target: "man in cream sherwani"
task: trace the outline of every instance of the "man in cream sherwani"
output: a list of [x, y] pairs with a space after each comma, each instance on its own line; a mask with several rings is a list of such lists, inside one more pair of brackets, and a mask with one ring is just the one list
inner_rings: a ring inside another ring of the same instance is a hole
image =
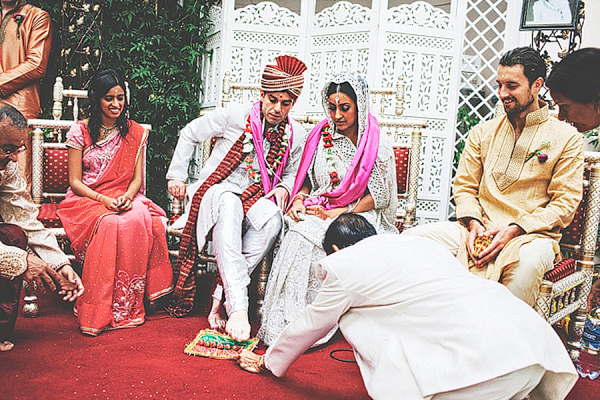
[[350, 213], [341, 216], [332, 223], [325, 236], [324, 247], [330, 255], [320, 262], [321, 288], [314, 302], [307, 308], [299, 319], [290, 324], [263, 357], [247, 351], [241, 353], [238, 363], [245, 369], [252, 372], [268, 369], [277, 377], [284, 375], [293, 362], [337, 323], [344, 336], [353, 348], [368, 394], [375, 399], [523, 399], [529, 392], [533, 399], [563, 399], [575, 384], [577, 375], [569, 356], [557, 334], [533, 309], [512, 295], [503, 285], [471, 275], [445, 247], [429, 239], [404, 235], [377, 235], [373, 227], [361, 216]]
[[[558, 242], [561, 238], [561, 229], [570, 225], [583, 193], [583, 141], [576, 129], [563, 122], [549, 116], [548, 106], [537, 98], [546, 77], [546, 63], [533, 48], [521, 47], [509, 51], [501, 58], [497, 76], [498, 92], [505, 114], [477, 125], [470, 132], [462, 154], [454, 182], [457, 222], [447, 221], [413, 227], [402, 234], [424, 236], [445, 244], [473, 274], [504, 284], [516, 296], [530, 305], [534, 304], [539, 292], [543, 275], [552, 268], [559, 255]], [[475, 239], [480, 236], [493, 236], [491, 246], [478, 255], [474, 251]]]

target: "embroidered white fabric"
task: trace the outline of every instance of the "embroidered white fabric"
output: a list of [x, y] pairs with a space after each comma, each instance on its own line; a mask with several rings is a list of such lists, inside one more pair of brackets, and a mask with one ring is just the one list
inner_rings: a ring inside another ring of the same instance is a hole
[[[289, 324], [299, 317], [307, 306], [313, 302], [318, 293], [317, 262], [326, 255], [322, 247], [322, 242], [325, 232], [332, 220], [325, 220], [312, 216], [304, 216], [304, 221], [296, 222], [285, 216], [286, 233], [275, 256], [268, 281], [262, 311], [262, 323], [257, 336], [267, 345], [271, 345]], [[397, 189], [392, 145], [388, 138], [381, 135], [378, 156], [368, 183], [368, 190], [374, 200], [374, 209], [360, 214], [376, 227], [378, 233], [397, 233], [394, 222], [397, 205]], [[312, 187], [310, 197], [314, 197], [318, 195], [332, 190], [325, 150], [320, 142], [315, 153], [308, 175]], [[331, 149], [336, 171], [342, 180], [356, 152], [356, 148], [350, 139], [334, 131], [332, 135], [334, 145]], [[333, 84], [349, 81], [356, 93], [359, 112], [359, 139], [366, 125], [368, 88], [365, 81], [355, 73], [342, 73], [334, 79]], [[326, 343], [336, 331], [336, 326], [332, 331], [313, 345], [315, 346]], [[324, 108], [328, 111], [328, 102], [324, 101]], [[323, 92], [326, 93], [328, 86], [333, 83], [328, 83]], [[334, 125], [327, 112], [331, 127]]]

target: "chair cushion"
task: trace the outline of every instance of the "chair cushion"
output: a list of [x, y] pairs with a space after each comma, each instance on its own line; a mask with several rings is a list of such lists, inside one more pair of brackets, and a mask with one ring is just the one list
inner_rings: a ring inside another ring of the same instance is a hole
[[566, 258], [557, 264], [553, 269], [549, 271], [544, 275], [544, 279], [552, 282], [556, 282], [561, 279], [575, 272], [576, 264], [575, 259], [571, 258]]
[[58, 204], [54, 203], [45, 203], [41, 205], [39, 210], [38, 219], [47, 228], [58, 228], [62, 227], [61, 221], [56, 213], [58, 209]]
[[583, 231], [584, 215], [587, 197], [587, 188], [585, 188], [582, 200], [579, 205], [577, 209], [574, 217], [570, 225], [565, 228], [561, 230], [562, 236], [561, 243], [575, 245], [580, 244], [582, 236]]
[[409, 162], [409, 158], [410, 148], [404, 147], [394, 147], [394, 151], [396, 167], [396, 173], [398, 193], [403, 194], [407, 192], [408, 186]]
[[68, 175], [68, 153], [67, 149], [45, 149], [43, 169], [43, 192], [50, 193], [66, 193], [69, 186]]
[[399, 233], [402, 233], [403, 231], [403, 220], [396, 220], [395, 223], [396, 228], [397, 228]]

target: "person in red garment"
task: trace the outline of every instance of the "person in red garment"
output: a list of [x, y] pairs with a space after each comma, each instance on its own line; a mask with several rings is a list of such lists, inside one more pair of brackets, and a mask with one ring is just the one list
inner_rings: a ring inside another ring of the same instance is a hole
[[123, 76], [109, 67], [96, 72], [89, 84], [88, 95], [91, 107], [89, 120], [76, 122], [68, 132], [67, 137], [70, 188], [57, 213], [69, 238], [76, 257], [83, 265], [82, 279], [88, 289], [75, 305], [81, 331], [94, 337], [104, 330], [136, 326], [144, 323], [146, 314], [144, 301], [153, 302], [173, 291], [173, 275], [168, 253], [165, 228], [166, 213], [144, 195], [144, 177], [145, 155], [148, 133], [141, 125], [127, 118], [127, 101]]
[[564, 399], [577, 380], [577, 373], [564, 346], [552, 327], [529, 306], [515, 296], [502, 284], [475, 276], [465, 269], [446, 247], [430, 239], [416, 236], [387, 234], [376, 235], [375, 229], [362, 215], [347, 213], [338, 217], [326, 231], [323, 246], [328, 256], [319, 262], [321, 287], [314, 302], [306, 308], [302, 315], [289, 325], [262, 357], [244, 349], [240, 354], [237, 363], [249, 372], [269, 371], [277, 377], [283, 376], [295, 360], [337, 323], [343, 335], [353, 349], [368, 393], [374, 399], [522, 399], [530, 393], [532, 399]]

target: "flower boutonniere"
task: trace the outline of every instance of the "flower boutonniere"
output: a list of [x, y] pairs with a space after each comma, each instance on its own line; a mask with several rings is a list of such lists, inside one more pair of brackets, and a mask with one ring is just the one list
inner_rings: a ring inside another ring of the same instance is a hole
[[20, 26], [22, 23], [24, 19], [24, 16], [21, 14], [14, 14], [12, 18], [14, 19], [17, 24], [17, 28], [16, 32], [17, 34], [17, 38], [20, 39]]
[[547, 141], [542, 143], [540, 147], [529, 154], [526, 159], [525, 162], [529, 161], [529, 160], [535, 156], [537, 156], [539, 162], [542, 163], [546, 162], [548, 159], [548, 155], [545, 153], [543, 153], [543, 150], [550, 149], [551, 147], [551, 141]]

